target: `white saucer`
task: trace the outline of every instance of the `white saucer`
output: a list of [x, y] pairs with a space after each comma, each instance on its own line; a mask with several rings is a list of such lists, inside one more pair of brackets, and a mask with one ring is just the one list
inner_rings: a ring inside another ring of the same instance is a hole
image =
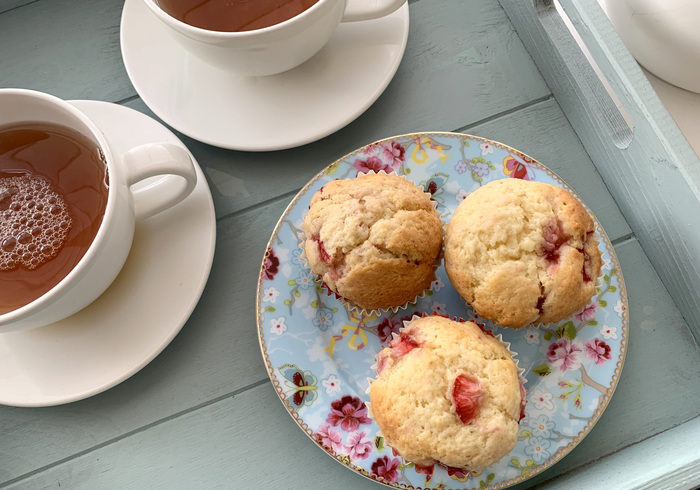
[[165, 27], [140, 0], [126, 0], [121, 19], [121, 50], [126, 70], [137, 92], [154, 113], [175, 129], [199, 141], [224, 148], [248, 151], [268, 151], [295, 147], [318, 140], [340, 129], [361, 115], [385, 90], [397, 70], [406, 46], [409, 26], [408, 2], [391, 15], [376, 20], [341, 24], [328, 44], [314, 57], [299, 67], [279, 75], [264, 77], [243, 77], [216, 69], [192, 56], [171, 38]]
[[[114, 386], [140, 370], [161, 352], [182, 328], [198, 301], [208, 278], [214, 253], [216, 227], [213, 203], [204, 174], [195, 162], [198, 178], [197, 186], [191, 195], [171, 209], [138, 223], [129, 257], [119, 276], [107, 291], [92, 304], [70, 318], [42, 328], [19, 332], [0, 334], [0, 404], [16, 406], [51, 406], [87, 398]], [[183, 145], [171, 132], [154, 120], [132, 109], [104, 102], [88, 101], [71, 101], [73, 105], [87, 114], [104, 132], [117, 153], [139, 144], [158, 141]]]

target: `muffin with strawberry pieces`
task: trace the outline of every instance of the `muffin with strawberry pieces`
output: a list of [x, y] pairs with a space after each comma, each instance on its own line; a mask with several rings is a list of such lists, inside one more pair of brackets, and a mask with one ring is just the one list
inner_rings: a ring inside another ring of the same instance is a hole
[[563, 188], [545, 183], [515, 179], [504, 179], [491, 182], [472, 193], [460, 203], [446, 229], [445, 244], [445, 268], [452, 285], [480, 316], [506, 327], [519, 328], [534, 324], [554, 323], [569, 317], [585, 306], [595, 293], [596, 281], [601, 271], [601, 254], [595, 234], [595, 223], [582, 204]]
[[437, 464], [474, 471], [478, 471], [495, 463], [508, 454], [517, 443], [518, 425], [524, 413], [525, 393], [517, 366], [508, 347], [473, 322], [457, 322], [441, 316], [433, 315], [413, 319], [377, 356], [377, 379], [370, 384], [371, 412], [387, 443], [406, 460], [421, 466]]
[[323, 186], [312, 198], [308, 214], [304, 217], [304, 240], [302, 244], [307, 262], [314, 273], [321, 277], [325, 285], [334, 293], [346, 300], [349, 307], [367, 311], [397, 308], [414, 300], [431, 285], [442, 249], [442, 224], [434, 204], [422, 188], [395, 174], [371, 173], [351, 179], [331, 181]]

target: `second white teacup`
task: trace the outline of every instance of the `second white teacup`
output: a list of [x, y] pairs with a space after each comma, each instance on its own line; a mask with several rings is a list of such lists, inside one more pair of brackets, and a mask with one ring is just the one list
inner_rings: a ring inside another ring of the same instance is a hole
[[[285, 72], [305, 62], [322, 49], [329, 40], [340, 22], [364, 21], [389, 15], [404, 4], [406, 0], [319, 0], [299, 14], [271, 26], [241, 31], [225, 31], [201, 28], [184, 22], [165, 10], [164, 0], [143, 0], [156, 17], [164, 24], [175, 39], [192, 54], [211, 65], [224, 70], [247, 76], [266, 76]], [[255, 8], [275, 2], [259, 0], [226, 2], [230, 9], [245, 7]], [[219, 0], [210, 0], [202, 2], [195, 2], [200, 9]], [[229, 15], [238, 15], [233, 11]], [[179, 0], [169, 0], [175, 3]]]

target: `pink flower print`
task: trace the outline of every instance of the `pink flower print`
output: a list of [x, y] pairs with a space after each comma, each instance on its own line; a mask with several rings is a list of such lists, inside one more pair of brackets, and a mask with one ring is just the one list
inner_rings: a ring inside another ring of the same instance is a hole
[[464, 200], [469, 194], [469, 192], [464, 189], [460, 189], [457, 193], [456, 195], [456, 199], [458, 203]]
[[398, 333], [403, 321], [396, 318], [384, 318], [378, 326], [378, 335], [382, 343], [387, 343], [393, 339], [393, 333]]
[[584, 341], [586, 356], [595, 361], [596, 365], [604, 365], [606, 361], [611, 359], [611, 347], [604, 341], [596, 338], [591, 341]]
[[347, 395], [331, 403], [331, 412], [327, 417], [326, 421], [335, 427], [340, 425], [341, 429], [347, 432], [355, 431], [359, 428], [360, 424], [371, 424], [371, 419], [367, 417], [368, 408], [358, 397], [352, 397]]
[[400, 144], [394, 141], [388, 142], [380, 143], [380, 147], [382, 151], [381, 155], [384, 161], [391, 161], [391, 166], [395, 169], [397, 169], [401, 163], [405, 161], [405, 148]]
[[352, 166], [360, 173], [366, 173], [372, 171], [379, 173], [382, 169], [387, 173], [391, 173], [394, 169], [389, 165], [383, 163], [381, 159], [375, 156], [371, 156], [364, 160], [356, 159]]
[[263, 279], [272, 280], [278, 272], [278, 268], [280, 263], [278, 258], [275, 255], [274, 250], [270, 247], [268, 249], [268, 253], [264, 263], [263, 268], [261, 275]]
[[454, 168], [457, 173], [461, 174], [465, 173], [468, 169], [468, 164], [463, 160], [459, 160], [456, 164]]
[[569, 340], [562, 338], [550, 345], [547, 354], [547, 358], [550, 365], [558, 368], [562, 372], [580, 367], [582, 361], [581, 356], [583, 349], [579, 342]]
[[338, 431], [333, 429], [327, 424], [322, 424], [316, 434], [316, 439], [321, 442], [324, 446], [331, 449], [337, 453], [343, 452], [345, 448], [342, 443], [342, 434]]
[[364, 157], [378, 157], [382, 162], [386, 162], [392, 169], [396, 170], [405, 159], [405, 148], [400, 144], [394, 141], [389, 142], [383, 142], [368, 146], [364, 153]]
[[363, 459], [368, 458], [372, 450], [372, 441], [365, 439], [366, 435], [364, 431], [359, 433], [355, 432], [349, 435], [348, 440], [348, 444], [346, 448], [352, 460]]
[[580, 312], [574, 315], [575, 319], [580, 322], [588, 322], [594, 319], [596, 315], [596, 310], [599, 305], [597, 301], [593, 301], [588, 305]]
[[398, 481], [399, 475], [397, 470], [400, 464], [400, 460], [396, 458], [389, 458], [388, 456], [384, 456], [378, 459], [371, 465], [371, 474], [385, 482], [393, 483]]

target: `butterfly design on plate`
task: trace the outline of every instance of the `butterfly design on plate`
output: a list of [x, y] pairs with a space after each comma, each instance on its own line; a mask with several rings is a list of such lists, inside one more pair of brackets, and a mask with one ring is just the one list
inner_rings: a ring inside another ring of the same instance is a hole
[[303, 371], [297, 366], [293, 364], [284, 364], [278, 368], [280, 373], [285, 379], [284, 384], [288, 389], [286, 392], [291, 401], [291, 408], [296, 410], [304, 406], [309, 406], [318, 398], [317, 387], [317, 378], [309, 371]]
[[420, 183], [424, 190], [426, 192], [430, 193], [433, 200], [437, 202], [443, 217], [449, 216], [450, 212], [445, 201], [446, 190], [445, 187], [450, 176], [448, 174], [439, 172], [440, 173], [435, 173], [430, 176], [427, 181]]
[[531, 166], [532, 160], [525, 158], [522, 156], [510, 153], [503, 159], [503, 170], [505, 175], [512, 178], [516, 178], [530, 181], [535, 180], [535, 176]]

